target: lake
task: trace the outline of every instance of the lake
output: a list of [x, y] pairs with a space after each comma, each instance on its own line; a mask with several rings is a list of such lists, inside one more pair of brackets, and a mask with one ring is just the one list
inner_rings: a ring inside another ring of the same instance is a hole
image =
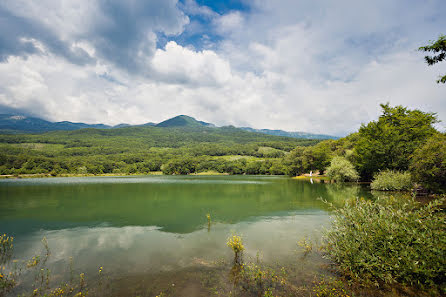
[[[130, 176], [125, 177], [89, 177], [22, 179], [10, 179], [0, 180], [0, 232], [14, 236], [14, 258], [19, 262], [29, 260], [33, 255], [45, 253], [41, 238], [46, 238], [51, 253], [45, 265], [51, 272], [53, 285], [68, 278], [70, 274], [84, 272], [91, 284], [98, 282], [98, 268], [102, 267], [108, 283], [108, 295], [123, 296], [154, 296], [163, 291], [175, 296], [209, 296], [211, 292], [227, 292], [228, 288], [224, 279], [229, 277], [233, 253], [225, 243], [232, 234], [241, 235], [245, 247], [244, 258], [246, 262], [257, 261], [265, 265], [287, 267], [297, 283], [305, 284], [314, 274], [326, 274], [325, 261], [317, 252], [306, 255], [297, 242], [305, 238], [315, 246], [320, 242], [322, 228], [329, 226], [330, 219], [329, 206], [322, 199], [340, 206], [346, 198], [361, 197], [371, 198], [371, 192], [357, 185], [339, 185], [271, 176]], [[29, 289], [33, 282], [33, 271], [25, 271], [23, 275], [24, 280], [10, 296]], [[208, 213], [211, 217], [211, 224], [206, 217]]]

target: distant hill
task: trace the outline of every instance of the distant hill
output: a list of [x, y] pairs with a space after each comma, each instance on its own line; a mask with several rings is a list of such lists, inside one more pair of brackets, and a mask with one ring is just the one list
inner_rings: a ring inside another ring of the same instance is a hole
[[199, 121], [189, 116], [184, 115], [180, 115], [162, 122], [156, 125], [158, 127], [210, 127], [214, 127], [214, 125], [206, 122]]
[[0, 114], [0, 130], [16, 131], [20, 132], [33, 133], [39, 133], [60, 130], [76, 130], [85, 128], [89, 128], [106, 129], [112, 127], [102, 124], [95, 124], [75, 123], [66, 121], [58, 122], [52, 122], [44, 120], [39, 118], [22, 116], [23, 115], [4, 114]]
[[[57, 122], [51, 122], [39, 118], [10, 114], [0, 114], [0, 134], [33, 133], [43, 133], [53, 131], [65, 130], [70, 131], [88, 128], [101, 129], [112, 129], [134, 127], [153, 127], [151, 126], [162, 128], [215, 128], [216, 126], [210, 123], [199, 121], [192, 117], [185, 115], [180, 115], [169, 119], [157, 124], [151, 122], [139, 125], [121, 124], [115, 126], [111, 126], [102, 124], [94, 124], [76, 123], [67, 121]], [[337, 139], [337, 137], [326, 135], [301, 132], [290, 132], [279, 130], [259, 129], [255, 129], [247, 127], [237, 128], [234, 129], [239, 129], [250, 132], [266, 134], [276, 136], [288, 137], [300, 139]]]
[[282, 136], [295, 138], [316, 139], [338, 139], [339, 137], [321, 134], [315, 134], [303, 132], [291, 132], [280, 130], [259, 129], [255, 129], [248, 127], [241, 127], [240, 129], [251, 132], [263, 133], [265, 134], [277, 136]]

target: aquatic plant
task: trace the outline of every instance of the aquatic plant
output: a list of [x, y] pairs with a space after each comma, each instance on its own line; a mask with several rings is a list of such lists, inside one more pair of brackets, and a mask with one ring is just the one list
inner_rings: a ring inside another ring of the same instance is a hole
[[244, 250], [245, 249], [243, 244], [241, 236], [233, 235], [232, 236], [228, 238], [227, 245], [233, 250], [234, 254], [234, 263], [236, 263], [240, 264], [242, 261], [242, 253]]
[[11, 257], [13, 250], [13, 242], [14, 238], [5, 234], [1, 235], [0, 236], [0, 265], [6, 263]]
[[312, 243], [305, 238], [304, 238], [299, 241], [298, 241], [297, 245], [301, 247], [304, 251], [304, 253], [305, 255], [312, 251], [313, 247]]
[[279, 292], [284, 290], [288, 284], [286, 277], [287, 275], [285, 269], [282, 267], [279, 273], [274, 269], [261, 266], [260, 262], [255, 262], [257, 263], [242, 264], [240, 268], [239, 273], [237, 276], [237, 285], [244, 291], [256, 296], [275, 296], [274, 292], [275, 293]]
[[318, 281], [314, 281], [312, 290], [316, 295], [318, 297], [350, 297], [346, 291], [344, 287], [344, 283], [341, 281], [336, 279], [330, 278]]
[[334, 218], [331, 228], [325, 232], [323, 247], [326, 256], [335, 262], [342, 273], [364, 284], [372, 284], [379, 287], [386, 284], [399, 283], [408, 286], [413, 286], [423, 290], [433, 290], [438, 293], [446, 293], [446, 285], [443, 278], [446, 273], [446, 244], [445, 227], [446, 215], [442, 207], [445, 201], [445, 197], [433, 201], [426, 205], [422, 205], [409, 196], [397, 198], [379, 199], [375, 201], [370, 201], [362, 199], [351, 200], [342, 207], [334, 210]]
[[[71, 277], [69, 282], [63, 282], [57, 286], [51, 286], [52, 275], [50, 270], [45, 266], [51, 254], [46, 238], [42, 238], [42, 244], [44, 248], [44, 252], [40, 255], [36, 255], [27, 260], [11, 260], [13, 253], [13, 238], [5, 234], [0, 236], [0, 250], [1, 254], [0, 273], [0, 296], [3, 296], [10, 292], [19, 284], [24, 284], [24, 280], [22, 277], [24, 272], [34, 273], [34, 280], [29, 287], [26, 286], [21, 289], [22, 293], [19, 297], [56, 297], [60, 296], [83, 297], [87, 296], [88, 292], [84, 273], [79, 274], [79, 280], [77, 284], [73, 282], [74, 277], [73, 275], [72, 258], [70, 258], [70, 271]], [[102, 280], [103, 267], [99, 267], [99, 271], [100, 283]], [[28, 293], [26, 290], [30, 290]]]

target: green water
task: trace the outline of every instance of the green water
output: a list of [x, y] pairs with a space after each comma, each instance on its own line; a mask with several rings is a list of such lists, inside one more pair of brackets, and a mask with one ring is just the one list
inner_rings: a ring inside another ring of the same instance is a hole
[[[338, 205], [346, 198], [372, 196], [367, 190], [355, 185], [337, 185], [296, 180], [284, 177], [246, 176], [148, 176], [144, 177], [92, 177], [0, 180], [0, 232], [15, 236], [15, 259], [28, 259], [42, 250], [41, 238], [46, 237], [51, 251], [47, 264], [54, 274], [66, 274], [68, 259], [73, 257], [75, 269], [91, 275], [102, 265], [115, 280], [113, 285], [119, 290], [128, 290], [135, 278], [152, 278], [147, 287], [161, 283], [163, 279], [182, 278], [177, 274], [182, 271], [206, 271], [215, 260], [231, 261], [231, 251], [226, 245], [227, 238], [232, 234], [241, 234], [246, 248], [245, 259], [260, 258], [262, 262], [289, 266], [298, 260], [297, 241], [305, 237], [316, 243], [320, 242], [321, 229], [330, 223], [329, 208], [320, 198]], [[321, 259], [315, 256], [305, 263], [306, 271], [319, 271]], [[210, 227], [205, 216], [211, 214]]]

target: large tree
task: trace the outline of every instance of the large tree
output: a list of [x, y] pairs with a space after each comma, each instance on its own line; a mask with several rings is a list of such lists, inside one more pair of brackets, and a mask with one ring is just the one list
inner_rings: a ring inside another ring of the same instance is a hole
[[[420, 51], [431, 52], [436, 54], [437, 55], [431, 56], [425, 56], [425, 60], [429, 66], [433, 65], [446, 59], [446, 36], [444, 35], [440, 35], [439, 39], [435, 42], [431, 41], [430, 45], [421, 47], [419, 49]], [[446, 75], [442, 76], [441, 75], [438, 81], [437, 79], [437, 83], [446, 83]]]
[[424, 145], [420, 147], [414, 152], [410, 168], [415, 181], [420, 183], [425, 188], [433, 192], [446, 193], [446, 134], [438, 133], [429, 139]]
[[410, 110], [402, 106], [391, 107], [389, 104], [381, 104], [383, 114], [379, 117], [378, 121], [373, 121], [360, 127], [357, 142], [355, 148], [355, 158], [361, 178], [365, 180], [370, 180], [376, 172], [386, 169], [399, 170], [407, 170], [409, 166], [411, 156], [416, 149], [425, 143], [428, 138], [436, 132], [433, 124], [437, 122], [436, 114], [432, 113], [428, 113], [417, 110]]

